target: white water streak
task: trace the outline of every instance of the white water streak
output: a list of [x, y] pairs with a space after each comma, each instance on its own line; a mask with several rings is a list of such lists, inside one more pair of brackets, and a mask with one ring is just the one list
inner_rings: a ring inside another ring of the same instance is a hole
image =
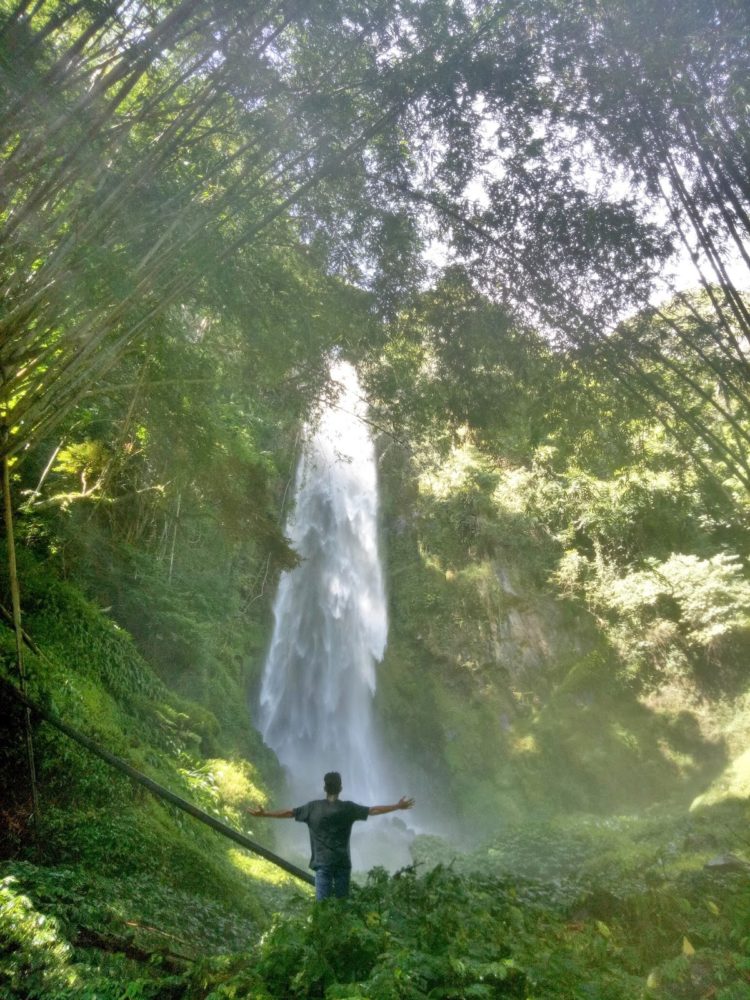
[[343, 387], [335, 405], [323, 407], [318, 420], [305, 428], [303, 449], [296, 476], [294, 510], [286, 529], [301, 564], [282, 575], [274, 607], [275, 627], [263, 674], [259, 711], [261, 733], [287, 770], [291, 789], [299, 803], [322, 795], [322, 775], [331, 769], [342, 772], [345, 796], [369, 805], [388, 801], [393, 788], [378, 746], [373, 717], [373, 698], [376, 686], [376, 663], [382, 659], [387, 639], [387, 607], [377, 539], [378, 495], [375, 450], [365, 418], [367, 408], [353, 367], [338, 361], [332, 367], [332, 378]]

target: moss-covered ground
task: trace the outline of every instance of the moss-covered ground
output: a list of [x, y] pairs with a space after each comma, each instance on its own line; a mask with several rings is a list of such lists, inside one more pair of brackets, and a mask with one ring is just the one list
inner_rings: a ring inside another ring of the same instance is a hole
[[[134, 984], [140, 975], [159, 981], [164, 967], [181, 970], [210, 954], [242, 948], [268, 925], [271, 915], [297, 896], [309, 898], [309, 888], [258, 857], [244, 851], [168, 803], [163, 802], [45, 722], [33, 719], [33, 738], [40, 810], [35, 822], [30, 817], [30, 787], [23, 737], [23, 709], [9, 702], [3, 715], [1, 760], [3, 817], [2, 843], [3, 867], [1, 996], [92, 997], [158, 995]], [[24, 652], [30, 697], [111, 752], [192, 803], [268, 846], [273, 831], [253, 828], [246, 807], [267, 802], [276, 772], [263, 753], [247, 755], [255, 737], [248, 722], [240, 744], [209, 708], [176, 694], [156, 675], [126, 632], [76, 590], [26, 554], [22, 556], [24, 623], [35, 644]], [[0, 634], [3, 677], [16, 683], [14, 633], [5, 628]]]

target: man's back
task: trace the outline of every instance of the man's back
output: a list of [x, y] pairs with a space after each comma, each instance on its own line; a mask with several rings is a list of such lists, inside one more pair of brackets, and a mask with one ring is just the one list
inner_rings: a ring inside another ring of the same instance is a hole
[[311, 801], [293, 810], [295, 820], [307, 823], [310, 835], [311, 855], [310, 867], [316, 869], [325, 866], [335, 868], [351, 868], [351, 861], [349, 843], [352, 824], [358, 820], [366, 820], [369, 814], [369, 808], [350, 801], [329, 798]]

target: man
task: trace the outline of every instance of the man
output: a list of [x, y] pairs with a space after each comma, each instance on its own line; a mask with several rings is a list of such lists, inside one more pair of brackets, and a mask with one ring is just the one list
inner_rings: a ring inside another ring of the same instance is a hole
[[291, 818], [308, 824], [311, 848], [310, 866], [315, 872], [316, 899], [319, 901], [330, 897], [343, 898], [348, 895], [351, 875], [350, 836], [353, 823], [358, 820], [365, 820], [370, 816], [383, 814], [413, 807], [414, 800], [403, 796], [397, 804], [369, 807], [338, 799], [343, 785], [339, 772], [328, 772], [324, 777], [325, 799], [315, 800], [294, 809], [267, 811], [261, 808], [248, 810], [252, 816], [283, 819]]

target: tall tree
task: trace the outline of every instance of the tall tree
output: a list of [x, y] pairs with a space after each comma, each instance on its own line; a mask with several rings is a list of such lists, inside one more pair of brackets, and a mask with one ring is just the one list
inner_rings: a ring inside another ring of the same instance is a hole
[[[419, 246], [437, 232], [486, 292], [544, 326], [561, 347], [599, 342], [631, 393], [657, 392], [646, 368], [608, 345], [608, 332], [622, 315], [642, 308], [673, 245], [684, 240], [706, 260], [705, 291], [716, 313], [717, 348], [724, 358], [722, 391], [744, 406], [748, 306], [726, 271], [726, 244], [742, 255], [747, 225], [747, 126], [742, 114], [748, 59], [747, 11], [734, 0], [705, 0], [690, 7], [639, 0], [561, 6], [556, 0], [499, 1], [489, 5], [348, 0], [263, 7], [145, 0], [15, 3], [6, 2], [0, 28], [4, 114], [0, 131], [2, 311], [0, 315], [2, 400], [13, 453], [47, 430], [135, 339], [156, 328], [165, 310], [179, 307], [199, 316], [210, 283], [243, 280], [242, 267], [268, 244], [295, 242], [323, 268], [377, 292], [381, 315], [392, 318], [423, 274]], [[664, 198], [666, 218], [655, 217], [653, 205]]]
[[[642, 0], [562, 5], [553, 0], [506, 6], [501, 28], [472, 52], [472, 78], [482, 80], [471, 104], [483, 142], [484, 169], [457, 195], [438, 171], [407, 193], [437, 214], [443, 233], [484, 291], [540, 323], [560, 348], [578, 350], [597, 343], [597, 363], [606, 362], [633, 400], [650, 399], [671, 406], [674, 425], [689, 425], [710, 450], [718, 446], [711, 422], [732, 412], [740, 438], [747, 436], [748, 300], [733, 275], [748, 266], [748, 194], [750, 190], [747, 86], [750, 64], [750, 12], [735, 0], [710, 0], [689, 5]], [[663, 346], [650, 338], [638, 343], [642, 324], [633, 324], [614, 342], [610, 332], [625, 316], [652, 309], [656, 294], [670, 295], [662, 280], [671, 256], [689, 253], [713, 318], [689, 296], [683, 296], [683, 308], [656, 310], [661, 329], [671, 330]], [[501, 71], [508, 37], [527, 70], [514, 76], [511, 94]], [[728, 473], [750, 486], [741, 450], [722, 447]], [[690, 364], [675, 361], [672, 340], [694, 358]], [[671, 377], [654, 377], [655, 363]]]
[[0, 133], [0, 176], [5, 194], [0, 222], [3, 309], [0, 318], [3, 419], [10, 432], [7, 448], [14, 453], [49, 429], [116, 360], [124, 347], [153, 328], [165, 310], [176, 305], [197, 308], [211, 262], [232, 270], [250, 246], [289, 239], [288, 219], [301, 239], [327, 266], [376, 284], [377, 257], [388, 262], [384, 288], [399, 284], [398, 258], [414, 253], [414, 228], [391, 203], [378, 202], [374, 175], [407, 169], [409, 154], [403, 116], [422, 102], [430, 103], [488, 27], [487, 18], [470, 19], [461, 6], [375, 3], [279, 3], [268, 7], [130, 0], [109, 4], [86, 0], [70, 5], [50, 0], [32, 6], [22, 1], [5, 9], [0, 25], [0, 81], [5, 112]]

